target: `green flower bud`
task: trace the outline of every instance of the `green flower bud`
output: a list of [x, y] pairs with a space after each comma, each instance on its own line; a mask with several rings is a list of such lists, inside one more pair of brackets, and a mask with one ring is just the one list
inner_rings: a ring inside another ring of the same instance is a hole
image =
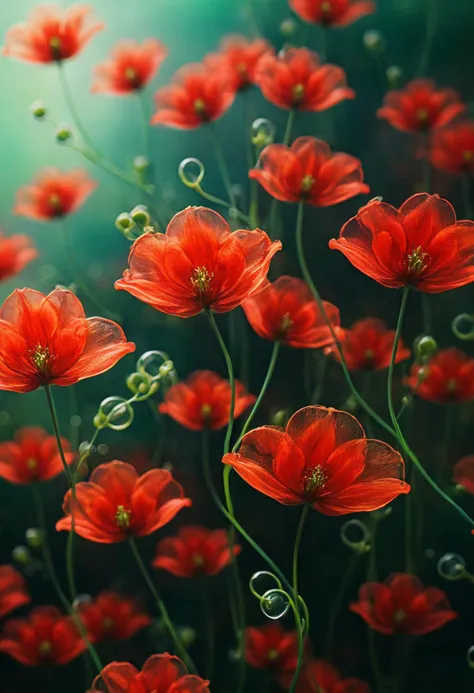
[[64, 143], [73, 138], [73, 134], [71, 130], [66, 126], [59, 126], [56, 131], [55, 135], [57, 143]]
[[270, 420], [270, 425], [282, 427], [285, 427], [288, 420], [288, 410], [278, 410], [271, 415]]
[[429, 335], [424, 335], [419, 337], [415, 340], [414, 347], [415, 356], [417, 360], [423, 363], [427, 361], [435, 354], [438, 349], [438, 345], [433, 337]]
[[115, 225], [118, 229], [122, 231], [131, 229], [136, 225], [129, 214], [124, 212], [124, 213], [119, 214], [115, 221]]
[[28, 546], [33, 549], [38, 549], [42, 547], [44, 538], [44, 534], [42, 530], [35, 527], [26, 529], [25, 538]]
[[13, 548], [12, 556], [13, 560], [19, 564], [24, 566], [28, 565], [31, 561], [31, 555], [29, 549], [25, 546], [21, 545]]
[[136, 224], [143, 227], [150, 225], [150, 215], [146, 206], [142, 205], [137, 205], [130, 213], [131, 220]]
[[150, 163], [148, 159], [144, 156], [139, 156], [134, 159], [133, 164], [134, 169], [138, 173], [142, 173], [146, 171], [150, 166]]
[[298, 24], [293, 18], [289, 17], [283, 20], [280, 24], [280, 32], [285, 38], [289, 38], [293, 36], [298, 30]]
[[46, 109], [42, 101], [37, 100], [39, 101], [36, 101], [30, 106], [31, 112], [34, 118], [40, 120], [44, 118], [47, 114], [47, 113]]
[[382, 52], [385, 48], [385, 40], [382, 34], [377, 30], [369, 30], [364, 33], [363, 38], [363, 42], [366, 49], [371, 52]]
[[402, 76], [402, 72], [399, 66], [394, 65], [388, 67], [386, 71], [386, 75], [390, 88], [395, 88], [399, 86]]

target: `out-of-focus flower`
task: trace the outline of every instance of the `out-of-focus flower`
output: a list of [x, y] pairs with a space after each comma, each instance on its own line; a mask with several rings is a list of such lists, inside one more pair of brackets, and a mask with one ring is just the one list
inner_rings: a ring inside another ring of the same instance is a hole
[[354, 267], [386, 287], [393, 288], [412, 286], [425, 293], [438, 293], [463, 286], [474, 281], [474, 221], [457, 221], [454, 209], [450, 203], [436, 195], [421, 193], [409, 198], [398, 210], [385, 202], [373, 200], [360, 209], [358, 213], [343, 226], [338, 239], [331, 239], [328, 247], [341, 251]]
[[[251, 326], [260, 337], [272, 341], [280, 341], [284, 344], [297, 348], [320, 348], [332, 343], [331, 333], [319, 308], [309, 288], [303, 280], [288, 276], [282, 276], [258, 293], [244, 302], [242, 307]], [[332, 325], [337, 336], [342, 337], [343, 332], [340, 328], [340, 317], [338, 308], [329, 302], [323, 301], [325, 312]]]
[[56, 665], [65, 665], [81, 654], [86, 648], [86, 644], [71, 618], [61, 613], [57, 608], [48, 606], [41, 606], [33, 609], [25, 619], [12, 619], [6, 622], [0, 634], [0, 650], [22, 664], [29, 666], [40, 666], [45, 664]]
[[376, 8], [374, 2], [361, 0], [290, 0], [290, 6], [300, 18], [310, 23], [320, 24], [327, 27], [340, 26], [347, 26], [363, 16], [374, 13]]
[[340, 515], [354, 512], [371, 511], [383, 507], [398, 496], [410, 492], [410, 487], [404, 480], [404, 462], [399, 453], [382, 441], [367, 439], [359, 422], [351, 414], [320, 406], [308, 406], [297, 411], [290, 419], [285, 430], [278, 427], [263, 426], [248, 433], [243, 437], [238, 452], [224, 455], [223, 462], [232, 466], [241, 477], [257, 490], [285, 505], [309, 504], [317, 510], [327, 515]]
[[86, 171], [82, 169], [77, 169], [67, 172], [63, 172], [55, 168], [46, 168], [39, 172], [32, 184], [22, 187], [18, 191], [13, 211], [14, 214], [36, 220], [47, 221], [66, 216], [75, 212], [82, 206], [88, 197], [97, 188], [97, 183], [89, 177]]
[[[395, 330], [388, 330], [385, 322], [377, 318], [365, 318], [354, 323], [350, 329], [344, 329], [342, 347], [344, 359], [349, 370], [377, 370], [389, 368], [395, 335]], [[410, 357], [410, 351], [400, 339], [398, 346], [395, 361], [397, 363]], [[334, 345], [325, 350], [327, 354], [331, 354], [337, 361], [341, 361], [339, 352]]]
[[474, 495], [474, 455], [469, 455], [462, 458], [454, 465], [452, 478], [455, 484], [461, 486], [470, 494]]
[[0, 282], [8, 279], [21, 272], [24, 267], [38, 256], [38, 252], [34, 246], [30, 237], [26, 235], [16, 235], [5, 237], [0, 231]]
[[56, 6], [39, 6], [32, 11], [28, 21], [14, 26], [7, 32], [3, 52], [6, 56], [33, 63], [44, 63], [59, 62], [73, 57], [79, 53], [89, 41], [92, 36], [104, 28], [104, 24], [96, 19], [91, 8], [85, 5], [77, 4], [66, 9]]
[[[232, 562], [232, 554], [230, 550], [228, 533], [224, 529], [212, 530], [199, 526], [185, 526], [180, 529], [176, 537], [168, 537], [160, 541], [157, 546], [153, 566], [167, 571], [176, 576], [190, 578], [202, 575], [214, 575], [220, 572]], [[240, 545], [233, 545], [233, 555], [237, 556], [241, 551]]]
[[[50, 435], [43, 429], [39, 427], [24, 427], [17, 430], [13, 441], [0, 443], [0, 477], [17, 484], [27, 484], [47, 480], [56, 476], [63, 471], [63, 465], [58, 449], [56, 438]], [[70, 442], [63, 437], [61, 440], [67, 464], [72, 464], [76, 456], [72, 450]]]
[[306, 48], [291, 48], [276, 55], [264, 55], [258, 64], [255, 76], [255, 81], [268, 101], [284, 109], [295, 109], [305, 111], [323, 111], [333, 106], [343, 100], [356, 97], [354, 91], [347, 86], [345, 73], [342, 68], [331, 64], [321, 65], [317, 54]]
[[245, 631], [245, 657], [248, 664], [253, 667], [270, 671], [279, 677], [283, 677], [287, 672], [291, 676], [296, 668], [298, 660], [298, 636], [296, 630], [286, 631], [278, 624], [269, 624], [261, 627], [248, 627]]
[[415, 391], [417, 395], [426, 400], [441, 404], [470, 401], [474, 399], [474, 359], [469, 357], [466, 353], [456, 348], [441, 349], [431, 358], [427, 364], [413, 364], [409, 377], [405, 379], [405, 383]]
[[[227, 425], [229, 421], [231, 402], [231, 389], [230, 382], [224, 379], [214, 372], [207, 370], [199, 370], [194, 372], [184, 381], [176, 384], [167, 391], [163, 402], [159, 406], [159, 411], [170, 416], [179, 423], [191, 430], [203, 430], [207, 428], [211, 430], [217, 430]], [[244, 385], [240, 382], [236, 381], [234, 417], [239, 417], [249, 406], [255, 402], [255, 396], [246, 392]]]
[[77, 608], [81, 619], [86, 628], [89, 639], [93, 642], [101, 642], [107, 640], [123, 640], [131, 638], [136, 632], [152, 623], [152, 618], [138, 607], [136, 600], [121, 595], [111, 590], [101, 592], [94, 600], [81, 602]]
[[154, 97], [157, 109], [151, 120], [152, 125], [163, 125], [179, 129], [194, 129], [205, 123], [212, 122], [222, 117], [232, 104], [236, 94], [232, 79], [227, 70], [213, 70], [201, 64], [191, 64], [183, 67], [175, 74], [172, 84], [159, 89]]
[[434, 133], [429, 153], [429, 157], [432, 164], [436, 167], [451, 173], [461, 175], [469, 174], [474, 175], [474, 119], [465, 119], [451, 124], [443, 128], [438, 130]]
[[282, 247], [279, 241], [272, 242], [266, 233], [260, 230], [239, 230], [232, 233], [228, 224], [217, 212], [203, 207], [190, 207], [176, 214], [170, 222], [165, 234], [144, 234], [134, 242], [129, 257], [130, 269], [125, 271], [122, 279], [115, 282], [115, 289], [125, 290], [161, 312], [182, 317], [191, 317], [206, 309], [220, 313], [231, 311], [260, 289], [266, 277], [272, 257]]
[[356, 195], [370, 192], [370, 188], [363, 182], [363, 173], [361, 163], [356, 157], [342, 153], [332, 153], [326, 142], [306, 135], [295, 140], [290, 147], [280, 144], [271, 144], [261, 152], [256, 168], [249, 171], [249, 177], [257, 180], [268, 193], [280, 201], [289, 202], [304, 202], [317, 206], [330, 206], [351, 198]]
[[212, 53], [206, 56], [203, 64], [211, 70], [228, 72], [232, 81], [233, 87], [236, 92], [246, 88], [255, 82], [255, 74], [258, 62], [264, 54], [273, 54], [274, 51], [271, 45], [265, 40], [260, 38], [254, 39], [249, 39], [244, 36], [237, 35], [225, 37], [221, 44], [219, 52]]
[[89, 693], [208, 693], [209, 682], [197, 676], [188, 674], [186, 667], [180, 659], [167, 653], [153, 655], [147, 659], [140, 672], [133, 664], [122, 662], [113, 662], [105, 667], [94, 681], [93, 686]]
[[[353, 677], [349, 678], [342, 678], [337, 669], [329, 663], [323, 660], [317, 659], [310, 660], [303, 665], [296, 687], [296, 693], [370, 693], [370, 688], [367, 683], [359, 679]], [[280, 682], [285, 688], [289, 688], [291, 684], [291, 675], [286, 674]]]
[[154, 77], [161, 64], [167, 55], [167, 50], [164, 45], [155, 39], [147, 39], [141, 44], [136, 41], [128, 40], [119, 42], [113, 50], [110, 58], [95, 68], [95, 80], [92, 86], [92, 92], [116, 95], [128, 95], [144, 88]]
[[461, 100], [457, 92], [451, 89], [438, 89], [434, 81], [427, 79], [418, 79], [410, 82], [403, 89], [390, 91], [386, 94], [383, 105], [377, 112], [378, 116], [386, 120], [394, 127], [399, 130], [409, 132], [425, 132], [444, 126], [465, 110], [466, 106]]
[[24, 605], [29, 603], [31, 599], [28, 593], [25, 580], [22, 574], [11, 565], [2, 565], [0, 568], [0, 619], [14, 610]]
[[5, 301], [0, 310], [0, 390], [27, 392], [47, 384], [66, 386], [74, 384], [80, 380], [98, 375], [112, 368], [123, 356], [135, 350], [135, 345], [127, 340], [119, 324], [103, 318], [86, 318], [80, 300], [68, 290], [56, 289], [47, 295], [31, 289], [16, 289]]
[[66, 494], [63, 505], [64, 517], [56, 523], [56, 530], [71, 531], [71, 511], [74, 515], [75, 532], [80, 536], [91, 541], [108, 544], [120, 542], [131, 536], [142, 536], [149, 535], [168, 523], [182, 508], [191, 506], [191, 500], [185, 497], [181, 485], [175, 480], [170, 472], [164, 469], [153, 469], [140, 476], [132, 465], [119, 461], [113, 461], [99, 466], [93, 471], [89, 482], [79, 482], [76, 487], [77, 503], [73, 498], [70, 489]]
[[388, 577], [384, 583], [370, 582], [365, 584], [360, 588], [358, 601], [350, 605], [350, 610], [363, 618], [369, 627], [382, 633], [389, 634], [401, 633], [413, 635], [424, 635], [440, 628], [450, 621], [456, 618], [458, 614], [451, 609], [447, 596], [442, 590], [435, 588], [425, 588], [420, 580], [416, 576], [405, 573], [394, 573]]

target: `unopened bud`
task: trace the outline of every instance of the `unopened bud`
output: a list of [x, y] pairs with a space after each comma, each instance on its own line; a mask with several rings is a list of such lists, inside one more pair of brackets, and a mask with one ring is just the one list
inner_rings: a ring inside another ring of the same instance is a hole
[[150, 215], [146, 206], [142, 205], [137, 205], [130, 213], [130, 217], [132, 221], [142, 227], [150, 225]]
[[402, 405], [406, 408], [408, 408], [412, 406], [413, 401], [413, 397], [410, 395], [405, 395], [402, 399]]
[[366, 49], [372, 52], [376, 52], [384, 50], [385, 46], [385, 41], [383, 35], [377, 30], [369, 30], [364, 33], [363, 38], [363, 42]]
[[29, 564], [31, 560], [31, 555], [29, 549], [25, 546], [21, 545], [14, 548], [12, 553], [12, 557], [14, 561], [20, 564], [25, 566]]
[[425, 362], [429, 360], [436, 352], [438, 350], [438, 346], [434, 338], [430, 335], [424, 335], [415, 339], [414, 348], [415, 356], [418, 361]]
[[40, 120], [44, 118], [46, 116], [47, 112], [43, 102], [39, 101], [36, 101], [30, 106], [31, 112], [34, 118]]
[[288, 414], [287, 410], [279, 410], [274, 413], [270, 418], [270, 425], [282, 427], [285, 427], [288, 420]]
[[130, 214], [126, 213], [122, 213], [118, 215], [115, 221], [115, 225], [120, 231], [128, 230], [134, 227], [134, 222], [132, 219]]
[[56, 131], [55, 135], [57, 143], [64, 143], [73, 138], [73, 134], [71, 130], [66, 126], [67, 127], [61, 126], [59, 126]]
[[141, 173], [145, 172], [150, 166], [150, 163], [148, 159], [144, 156], [139, 156], [134, 159], [133, 164], [134, 168], [136, 172]]
[[34, 549], [38, 549], [42, 547], [44, 538], [44, 534], [42, 530], [38, 528], [33, 527], [26, 530], [25, 537], [27, 543], [30, 548]]
[[191, 627], [187, 626], [183, 626], [178, 629], [178, 634], [181, 641], [184, 647], [187, 648], [191, 646], [195, 642], [196, 638], [196, 631]]
[[293, 36], [297, 32], [298, 28], [298, 24], [293, 18], [289, 17], [284, 19], [280, 24], [280, 31], [282, 35], [286, 38]]
[[402, 73], [401, 68], [395, 65], [387, 67], [386, 74], [387, 80], [391, 88], [395, 88], [399, 86], [402, 77]]

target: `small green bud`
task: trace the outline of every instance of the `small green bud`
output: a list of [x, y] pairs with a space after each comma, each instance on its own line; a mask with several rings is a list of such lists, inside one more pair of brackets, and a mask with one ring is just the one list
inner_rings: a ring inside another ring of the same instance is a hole
[[146, 171], [150, 166], [150, 163], [146, 156], [139, 156], [134, 159], [133, 164], [134, 168], [137, 173], [142, 173]]
[[159, 373], [160, 378], [164, 378], [171, 374], [174, 369], [174, 365], [172, 361], [168, 360], [163, 363], [159, 368], [158, 375]]
[[402, 73], [401, 68], [395, 65], [387, 67], [386, 74], [387, 80], [391, 88], [395, 88], [399, 86], [402, 77]]
[[283, 20], [280, 24], [280, 32], [285, 38], [289, 38], [293, 36], [298, 30], [298, 24], [293, 18], [289, 17]]
[[412, 406], [413, 402], [413, 397], [410, 395], [405, 395], [402, 399], [402, 405], [406, 408], [408, 408]]
[[150, 225], [150, 215], [146, 206], [142, 205], [137, 205], [130, 213], [130, 217], [132, 221], [140, 226], [145, 227]]
[[438, 349], [438, 345], [433, 337], [429, 335], [424, 335], [419, 337], [415, 340], [414, 347], [415, 356], [417, 360], [423, 363], [427, 361], [435, 354]]
[[369, 30], [364, 33], [363, 38], [363, 42], [365, 47], [368, 51], [375, 52], [383, 51], [385, 48], [385, 40], [383, 36], [380, 31], [376, 30]]
[[73, 138], [73, 134], [71, 130], [66, 126], [59, 126], [56, 131], [55, 135], [57, 143], [64, 143]]
[[33, 103], [30, 107], [31, 111], [32, 114], [35, 119], [40, 120], [44, 118], [47, 114], [46, 108], [42, 102], [38, 100]]
[[282, 427], [285, 427], [288, 420], [288, 414], [287, 410], [277, 410], [270, 418], [270, 425]]
[[183, 626], [178, 629], [178, 634], [181, 641], [184, 647], [187, 648], [191, 646], [195, 642], [196, 638], [196, 631], [191, 627], [187, 626]]
[[131, 230], [135, 225], [135, 224], [130, 215], [130, 214], [124, 212], [124, 213], [119, 214], [115, 221], [115, 226], [121, 231]]
[[31, 560], [31, 555], [29, 549], [25, 546], [21, 545], [14, 548], [12, 553], [12, 557], [14, 561], [21, 565], [25, 566], [29, 564]]
[[33, 549], [38, 549], [42, 547], [44, 538], [44, 534], [42, 530], [35, 527], [26, 529], [25, 538], [28, 546]]

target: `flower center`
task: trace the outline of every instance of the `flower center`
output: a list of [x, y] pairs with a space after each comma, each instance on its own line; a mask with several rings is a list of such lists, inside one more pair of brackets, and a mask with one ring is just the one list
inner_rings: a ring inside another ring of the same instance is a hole
[[306, 174], [303, 178], [301, 182], [301, 192], [303, 193], [309, 193], [314, 183], [314, 179], [310, 174]]
[[201, 414], [204, 420], [208, 420], [210, 417], [212, 410], [212, 406], [209, 404], [203, 404], [201, 407]]
[[108, 617], [104, 617], [102, 621], [102, 626], [103, 624], [104, 629], [109, 630], [114, 627], [115, 623], [115, 622], [112, 618]]
[[236, 70], [239, 75], [244, 78], [248, 78], [247, 68], [246, 64], [243, 62], [239, 62], [236, 66]]
[[55, 193], [53, 193], [48, 197], [48, 201], [52, 211], [56, 216], [58, 216], [62, 214], [62, 210], [61, 199], [59, 195]]
[[374, 358], [375, 355], [372, 349], [366, 349], [364, 352], [364, 358], [365, 358], [367, 362], [372, 362]]
[[303, 100], [305, 93], [305, 88], [303, 84], [299, 83], [295, 85], [294, 85], [292, 89], [292, 93], [293, 99], [294, 104], [298, 104]]
[[284, 335], [293, 324], [293, 322], [290, 317], [288, 313], [285, 313], [282, 317], [280, 325], [280, 333]]
[[62, 42], [60, 38], [56, 36], [52, 36], [49, 41], [49, 46], [51, 50], [51, 55], [54, 60], [60, 60], [62, 57], [61, 50], [62, 46]]
[[279, 653], [277, 649], [273, 648], [268, 651], [267, 657], [269, 661], [274, 662], [279, 657]]
[[194, 110], [196, 114], [202, 118], [205, 118], [207, 113], [206, 108], [206, 104], [203, 98], [197, 98], [194, 102]]
[[33, 351], [29, 351], [30, 360], [36, 370], [38, 374], [44, 377], [48, 375], [51, 371], [52, 361], [54, 360], [54, 356], [50, 352], [49, 348], [37, 345]]
[[401, 609], [400, 609], [395, 612], [394, 616], [394, 620], [396, 624], [400, 624], [405, 620], [406, 616], [405, 612]]
[[198, 267], [194, 269], [191, 279], [191, 283], [200, 295], [202, 297], [204, 294], [208, 293], [211, 283], [213, 277], [213, 273], [209, 273], [205, 267]]
[[45, 640], [40, 643], [38, 647], [38, 651], [41, 656], [45, 657], [50, 653], [52, 649], [52, 645], [50, 641]]
[[196, 568], [200, 568], [202, 567], [204, 563], [204, 559], [202, 555], [198, 553], [196, 553], [192, 556], [192, 560], [193, 564]]
[[132, 512], [124, 507], [123, 505], [119, 505], [116, 512], [115, 517], [116, 523], [119, 528], [124, 529], [128, 529], [130, 526], [130, 521]]
[[332, 8], [331, 3], [329, 0], [325, 0], [325, 1], [321, 3], [321, 7], [320, 8], [322, 13], [325, 14], [329, 13], [330, 12]]
[[28, 469], [32, 471], [36, 469], [38, 465], [38, 463], [36, 459], [34, 458], [29, 458], [26, 463]]
[[450, 378], [447, 383], [446, 387], [449, 393], [453, 393], [457, 390], [458, 386], [458, 383], [456, 379], [452, 378]]
[[416, 111], [416, 117], [418, 121], [421, 126], [427, 126], [428, 124], [429, 113], [427, 109], [425, 108], [421, 108]]
[[326, 484], [327, 480], [327, 476], [320, 465], [315, 466], [315, 467], [305, 470], [303, 478], [304, 492], [310, 495], [314, 495], [324, 488]]
[[466, 162], [470, 162], [474, 157], [474, 152], [470, 150], [465, 150], [462, 155], [463, 160]]
[[423, 271], [426, 267], [430, 259], [429, 255], [425, 252], [423, 250], [421, 246], [419, 246], [410, 252], [407, 257], [406, 264], [408, 274], [412, 277], [418, 277]]

